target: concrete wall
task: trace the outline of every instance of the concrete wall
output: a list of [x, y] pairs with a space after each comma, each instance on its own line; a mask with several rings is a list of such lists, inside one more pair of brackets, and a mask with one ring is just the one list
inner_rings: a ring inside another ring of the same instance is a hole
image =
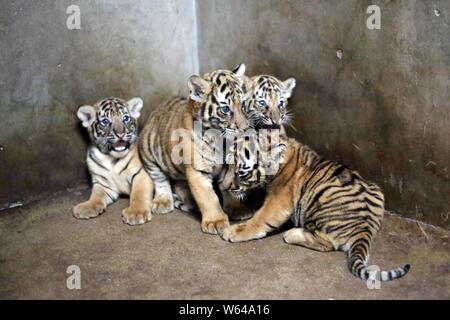
[[[366, 177], [380, 184], [386, 193], [388, 208], [408, 216], [444, 226], [450, 226], [450, 186], [449, 178], [450, 162], [450, 1], [405, 1], [354, 0], [336, 1], [232, 0], [228, 1], [210, 0], [198, 0], [199, 52], [201, 70], [205, 71], [224, 65], [234, 65], [241, 61], [246, 62], [251, 74], [270, 73], [282, 78], [294, 76], [299, 82], [290, 107], [296, 112], [294, 124], [297, 131], [291, 130], [291, 134], [329, 158], [340, 160], [358, 170]], [[382, 17], [382, 29], [371, 31], [366, 26], [366, 8], [372, 4], [380, 5]], [[339, 60], [336, 53], [338, 49], [343, 49], [343, 59]]]
[[[0, 105], [2, 113], [0, 124], [0, 209], [16, 201], [26, 201], [34, 196], [59, 190], [86, 181], [85, 158], [86, 145], [75, 113], [79, 105], [94, 102], [107, 96], [119, 96], [125, 98], [143, 96], [146, 107], [143, 118], [153, 106], [169, 96], [185, 92], [187, 78], [198, 71], [196, 46], [195, 9], [195, 0], [162, 0], [142, 1], [130, 0], [112, 1], [66, 0], [30, 1], [0, 1]], [[73, 4], [79, 5], [81, 12], [81, 30], [69, 31], [66, 26], [66, 8]]]
[[[298, 87], [291, 103], [296, 118], [290, 133], [325, 156], [343, 161], [382, 186], [387, 196], [388, 208], [409, 216], [444, 226], [450, 226], [450, 181], [450, 90], [450, 2], [443, 0], [430, 1], [406, 0], [402, 1], [356, 0], [331, 1], [243, 0], [213, 0], [29, 1], [0, 1], [0, 103], [2, 114], [0, 125], [0, 209], [16, 201], [25, 201], [34, 196], [66, 188], [86, 181], [84, 158], [86, 144], [74, 113], [79, 105], [112, 95], [125, 97], [142, 96], [149, 110], [166, 97], [185, 92], [187, 76], [197, 72], [199, 64], [202, 71], [233, 66], [242, 61], [248, 65], [250, 74], [270, 73], [282, 78], [293, 76], [298, 79]], [[371, 4], [380, 5], [382, 12], [382, 29], [371, 31], [366, 28], [366, 9]], [[66, 28], [66, 8], [72, 4], [80, 5], [82, 30], [72, 32]], [[343, 59], [338, 59], [335, 52], [343, 49]]]

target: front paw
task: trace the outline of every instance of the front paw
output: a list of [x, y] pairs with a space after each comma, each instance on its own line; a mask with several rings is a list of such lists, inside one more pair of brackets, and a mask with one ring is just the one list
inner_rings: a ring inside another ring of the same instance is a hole
[[202, 224], [202, 231], [205, 233], [210, 234], [214, 234], [214, 235], [223, 233], [225, 229], [229, 227], [229, 222], [228, 218], [226, 216], [213, 220], [203, 220], [201, 226]]
[[77, 205], [73, 208], [73, 214], [75, 218], [80, 219], [89, 219], [94, 218], [101, 214], [104, 210], [103, 206], [95, 204], [92, 203], [87, 201], [88, 202], [84, 202]]
[[143, 224], [151, 220], [152, 216], [151, 211], [148, 209], [144, 209], [128, 207], [122, 211], [122, 218], [123, 222], [127, 224], [132, 226], [139, 225]]
[[154, 198], [152, 202], [152, 209], [151, 211], [155, 214], [166, 214], [171, 212], [174, 210], [174, 206], [173, 199], [170, 197], [163, 196], [159, 195]]
[[265, 236], [265, 232], [257, 232], [252, 230], [247, 223], [239, 223], [241, 224], [236, 224], [229, 227], [225, 229], [222, 235], [222, 237], [225, 241], [234, 242], [241, 242], [262, 238]]

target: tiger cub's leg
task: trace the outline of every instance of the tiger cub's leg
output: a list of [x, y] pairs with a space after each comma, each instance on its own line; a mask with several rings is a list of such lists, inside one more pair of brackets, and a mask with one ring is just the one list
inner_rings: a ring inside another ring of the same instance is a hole
[[106, 208], [110, 204], [116, 201], [118, 197], [118, 193], [110, 189], [107, 190], [96, 182], [93, 186], [90, 198], [88, 201], [79, 204], [74, 207], [73, 212], [74, 216], [78, 219], [88, 219], [96, 217], [102, 213]]
[[122, 218], [124, 222], [130, 225], [136, 225], [143, 224], [151, 220], [152, 217], [150, 208], [151, 204], [151, 199], [153, 195], [154, 187], [153, 182], [145, 171], [146, 170], [141, 169], [139, 173], [134, 177], [132, 184], [130, 198], [130, 206], [122, 211]]
[[325, 252], [334, 251], [334, 247], [332, 243], [327, 239], [326, 235], [320, 232], [321, 231], [316, 231], [313, 233], [303, 228], [293, 228], [284, 233], [283, 237], [285, 242], [289, 244], [298, 245], [311, 249], [318, 251]]
[[170, 179], [157, 167], [153, 167], [149, 171], [155, 187], [155, 197], [153, 198], [152, 205], [151, 209], [153, 213], [158, 214], [166, 214], [174, 210], [174, 202], [170, 183]]
[[199, 213], [199, 210], [196, 204], [188, 185], [187, 181], [175, 180], [177, 181], [172, 181], [172, 186], [174, 202], [174, 207], [180, 210], [190, 213]]
[[206, 176], [202, 173], [190, 166], [186, 166], [186, 174], [189, 186], [193, 196], [201, 212], [201, 220], [202, 231], [209, 234], [221, 234], [225, 228], [229, 226], [228, 216], [222, 210], [219, 199], [214, 189], [211, 179]]
[[223, 209], [226, 214], [233, 220], [238, 220], [242, 221], [251, 218], [256, 210], [251, 210], [254, 208], [248, 207], [247, 202], [243, 202], [231, 196], [229, 192], [225, 190], [226, 191], [221, 191], [223, 200]]
[[243, 223], [232, 225], [224, 231], [222, 238], [227, 241], [234, 242], [239, 242], [262, 238], [266, 236], [268, 232], [275, 231], [285, 223], [291, 216], [293, 212], [293, 201], [288, 197], [283, 197], [279, 195], [288, 194], [286, 191], [282, 191], [275, 196], [268, 196], [265, 201], [264, 205], [259, 209], [251, 219]]

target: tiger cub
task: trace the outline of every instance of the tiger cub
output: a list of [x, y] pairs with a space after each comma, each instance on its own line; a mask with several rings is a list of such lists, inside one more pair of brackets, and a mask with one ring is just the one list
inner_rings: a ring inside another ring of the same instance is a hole
[[130, 206], [122, 211], [122, 217], [124, 222], [130, 225], [142, 224], [151, 220], [150, 206], [153, 189], [153, 182], [144, 170], [138, 154], [137, 140], [138, 136], [138, 126], [137, 121], [144, 103], [141, 98], [133, 98], [127, 102], [118, 98], [107, 98], [98, 102], [93, 106], [86, 105], [79, 108], [77, 115], [83, 125], [88, 131], [91, 142], [87, 154], [87, 164], [92, 180], [92, 192], [89, 200], [74, 207], [73, 212], [74, 216], [79, 219], [88, 219], [96, 217], [102, 213], [106, 207], [116, 201], [121, 194], [130, 195]]
[[[260, 142], [251, 137], [240, 139], [236, 145], [234, 170], [231, 170], [227, 181], [229, 190], [237, 195], [257, 186], [267, 185], [267, 195], [263, 207], [255, 213], [254, 217], [246, 222], [228, 227], [223, 234], [223, 239], [234, 242], [263, 238], [270, 232], [276, 230], [288, 220], [292, 218], [295, 227], [284, 234], [285, 242], [324, 252], [337, 250], [347, 252], [349, 268], [353, 275], [364, 280], [370, 278], [367, 266], [370, 247], [380, 227], [384, 212], [384, 196], [379, 186], [365, 180], [356, 172], [337, 162], [326, 160], [306, 146], [293, 139], [281, 138], [280, 143]], [[381, 271], [380, 281], [387, 281], [402, 277], [410, 270], [410, 264], [388, 271]]]
[[202, 76], [191, 76], [188, 81], [190, 92], [189, 98], [178, 97], [165, 102], [152, 112], [142, 133], [139, 145], [140, 154], [146, 170], [152, 178], [155, 184], [155, 194], [152, 207], [153, 213], [164, 214], [170, 212], [174, 209], [174, 200], [171, 182], [179, 180], [187, 184], [201, 214], [202, 219], [201, 223], [202, 231], [211, 234], [221, 233], [229, 224], [228, 217], [223, 211], [218, 197], [212, 185], [223, 167], [223, 155], [215, 151], [222, 148], [222, 141], [213, 135], [206, 134], [207, 130], [215, 133], [222, 138], [239, 129], [245, 130], [248, 126], [248, 122], [242, 110], [245, 97], [245, 83], [243, 78], [245, 71], [245, 65], [241, 64], [233, 71], [217, 70]]
[[[269, 75], [258, 75], [247, 79], [248, 89], [247, 98], [243, 106], [244, 111], [251, 125], [255, 129], [260, 129], [279, 130], [281, 135], [286, 135], [285, 126], [292, 120], [292, 113], [287, 110], [288, 100], [291, 96], [296, 85], [296, 81], [293, 77], [283, 81]], [[262, 206], [265, 195], [265, 191], [257, 188], [250, 191], [245, 194], [239, 199], [232, 197], [226, 189], [219, 185], [223, 200], [223, 207], [226, 213], [235, 220], [243, 220], [252, 216], [254, 212]]]
[[284, 125], [288, 124], [292, 118], [292, 114], [287, 109], [288, 100], [291, 96], [296, 85], [296, 81], [293, 77], [283, 81], [269, 75], [258, 75], [250, 78], [249, 85], [249, 97], [243, 107], [245, 113], [253, 128], [258, 129], [282, 129], [284, 132]]

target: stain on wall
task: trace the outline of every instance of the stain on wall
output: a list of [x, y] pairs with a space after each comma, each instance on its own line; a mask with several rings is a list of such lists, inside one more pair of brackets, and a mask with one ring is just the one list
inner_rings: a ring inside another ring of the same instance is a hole
[[[154, 106], [171, 95], [185, 93], [187, 77], [198, 71], [198, 58], [196, 50], [195, 15], [195, 0], [115, 1], [90, 1], [86, 0], [68, 1], [0, 1], [0, 105], [2, 113], [0, 124], [0, 208], [4, 208], [18, 201], [24, 202], [36, 196], [64, 189], [87, 181], [85, 162], [86, 142], [75, 114], [78, 106], [93, 103], [102, 98], [112, 96], [127, 98], [142, 96], [146, 105], [143, 120]], [[66, 21], [69, 16], [66, 11], [70, 5], [79, 5], [81, 13], [81, 30], [67, 30]]]
[[[386, 195], [388, 208], [404, 215], [442, 226], [450, 227], [450, 43], [449, 39], [450, 21], [450, 1], [370, 1], [352, 0], [338, 1], [232, 0], [228, 1], [198, 0], [197, 10], [199, 39], [199, 53], [201, 70], [206, 71], [224, 65], [234, 65], [242, 61], [247, 63], [249, 74], [270, 73], [283, 79], [293, 75], [299, 83], [290, 106], [295, 113], [294, 128], [289, 133], [329, 158], [341, 161], [356, 169], [365, 177], [381, 185]], [[368, 5], [377, 4], [381, 10], [381, 30], [369, 30], [366, 25]]]

